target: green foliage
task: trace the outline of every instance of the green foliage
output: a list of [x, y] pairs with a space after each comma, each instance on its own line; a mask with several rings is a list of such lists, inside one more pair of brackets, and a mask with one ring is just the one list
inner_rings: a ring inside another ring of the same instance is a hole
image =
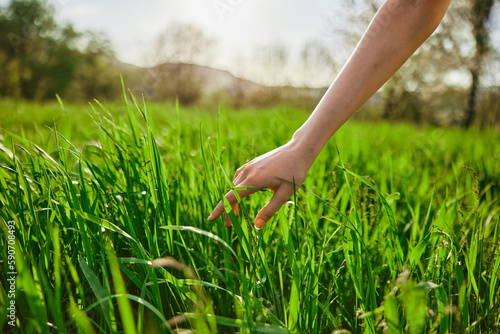
[[127, 70], [123, 68], [114, 60], [107, 41], [96, 34], [76, 32], [71, 25], [62, 26], [56, 23], [54, 17], [54, 10], [46, 2], [38, 0], [13, 0], [4, 8], [0, 8], [0, 70], [2, 77], [0, 84], [0, 96], [33, 100], [43, 100], [52, 99], [58, 94], [69, 100], [86, 100], [96, 97], [103, 99], [115, 99], [120, 96], [120, 87], [118, 78], [121, 71], [124, 75]]
[[2, 330], [22, 333], [45, 332], [115, 333], [119, 332], [172, 333], [184, 328], [200, 333], [326, 333], [339, 332], [438, 333], [497, 333], [500, 319], [499, 259], [500, 191], [500, 135], [493, 131], [423, 128], [400, 124], [350, 122], [337, 133], [315, 162], [304, 185], [262, 230], [252, 228], [255, 215], [270, 196], [266, 191], [243, 199], [239, 217], [227, 208], [234, 227], [225, 228], [222, 219], [212, 223], [205, 219], [230, 186], [231, 175], [240, 164], [285, 142], [308, 115], [288, 109], [209, 113], [162, 104], [151, 104], [128, 97], [124, 103], [114, 105], [38, 104], [3, 101], [0, 107], [9, 112], [0, 114], [0, 245], [0, 310], [6, 310], [8, 281], [7, 223], [15, 223], [16, 297], [16, 329], [2, 316]]

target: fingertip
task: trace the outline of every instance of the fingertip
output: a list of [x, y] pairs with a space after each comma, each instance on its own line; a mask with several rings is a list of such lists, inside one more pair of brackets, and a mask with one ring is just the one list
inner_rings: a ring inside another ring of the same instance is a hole
[[230, 227], [232, 225], [229, 215], [225, 214], [224, 225], [226, 227]]
[[217, 208], [208, 216], [207, 220], [211, 221], [215, 221], [216, 219], [220, 217], [221, 213], [219, 213], [217, 212]]
[[255, 221], [255, 228], [259, 229], [258, 230], [262, 228], [266, 223], [267, 222], [260, 218], [257, 218]]
[[224, 210], [224, 209], [222, 201], [219, 201], [219, 202], [215, 207], [212, 212], [207, 219], [211, 221], [213, 221], [220, 217]]

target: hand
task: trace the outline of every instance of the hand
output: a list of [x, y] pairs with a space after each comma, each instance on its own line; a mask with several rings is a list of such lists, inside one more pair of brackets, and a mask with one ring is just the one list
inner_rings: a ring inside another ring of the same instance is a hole
[[[276, 149], [254, 159], [241, 167], [236, 172], [233, 181], [234, 187], [253, 187], [261, 189], [270, 189], [274, 194], [271, 200], [260, 211], [256, 217], [255, 222], [255, 226], [260, 229], [266, 224], [279, 209], [294, 194], [294, 182], [297, 189], [303, 183], [314, 160], [306, 150], [292, 140], [292, 141]], [[232, 189], [225, 196], [232, 208], [233, 212], [237, 215], [239, 210], [238, 205], [238, 201]], [[223, 202], [221, 200], [207, 219], [212, 221], [220, 217], [222, 213], [225, 213]], [[243, 190], [238, 190], [238, 195], [243, 198], [260, 190], [254, 189], [247, 189]], [[225, 214], [225, 227], [231, 226], [231, 222], [227, 214]]]

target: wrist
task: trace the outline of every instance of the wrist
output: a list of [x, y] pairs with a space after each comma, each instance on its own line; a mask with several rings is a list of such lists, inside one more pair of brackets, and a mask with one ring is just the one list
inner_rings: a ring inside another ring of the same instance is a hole
[[300, 155], [303, 160], [307, 162], [310, 166], [317, 157], [323, 148], [317, 140], [311, 136], [308, 136], [305, 132], [300, 129], [298, 129], [294, 134], [288, 145]]

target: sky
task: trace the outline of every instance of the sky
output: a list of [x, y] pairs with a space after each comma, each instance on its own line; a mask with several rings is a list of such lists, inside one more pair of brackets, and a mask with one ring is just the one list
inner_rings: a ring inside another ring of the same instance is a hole
[[104, 0], [47, 0], [55, 7], [57, 22], [70, 22], [78, 30], [91, 30], [105, 32], [111, 40], [119, 60], [138, 65], [148, 65], [147, 60], [153, 50], [154, 43], [160, 33], [173, 23], [192, 23], [202, 28], [207, 35], [215, 37], [217, 41], [215, 56], [209, 65], [237, 72], [238, 61], [252, 55], [256, 46], [278, 44], [285, 45], [292, 50], [298, 50], [307, 40], [330, 39], [328, 43], [335, 39], [327, 29], [330, 21], [343, 10], [339, 1], [323, 0], [275, 0], [271, 1], [259, 0], [135, 0], [108, 1]]
[[[349, 1], [331, 0], [151, 0], [46, 0], [55, 7], [56, 18], [59, 23], [71, 23], [78, 31], [89, 30], [102, 32], [108, 36], [118, 59], [124, 62], [142, 66], [151, 65], [147, 59], [154, 59], [154, 43], [160, 33], [173, 23], [191, 23], [201, 28], [207, 36], [214, 37], [217, 41], [215, 56], [206, 65], [228, 70], [239, 76], [245, 76], [255, 80], [259, 72], [256, 64], [252, 64], [252, 57], [261, 45], [284, 45], [289, 49], [291, 54], [298, 54], [298, 50], [308, 41], [318, 40], [328, 45], [340, 62], [346, 59], [352, 49], [343, 44], [339, 34], [334, 32], [344, 28], [353, 12], [352, 5], [348, 5]], [[312, 76], [316, 80], [312, 86], [327, 86], [335, 74], [325, 71]], [[495, 46], [500, 46], [500, 23], [495, 21], [493, 39]], [[6, 5], [9, 0], [0, 0], [0, 5]], [[499, 5], [494, 16], [500, 17]]]

